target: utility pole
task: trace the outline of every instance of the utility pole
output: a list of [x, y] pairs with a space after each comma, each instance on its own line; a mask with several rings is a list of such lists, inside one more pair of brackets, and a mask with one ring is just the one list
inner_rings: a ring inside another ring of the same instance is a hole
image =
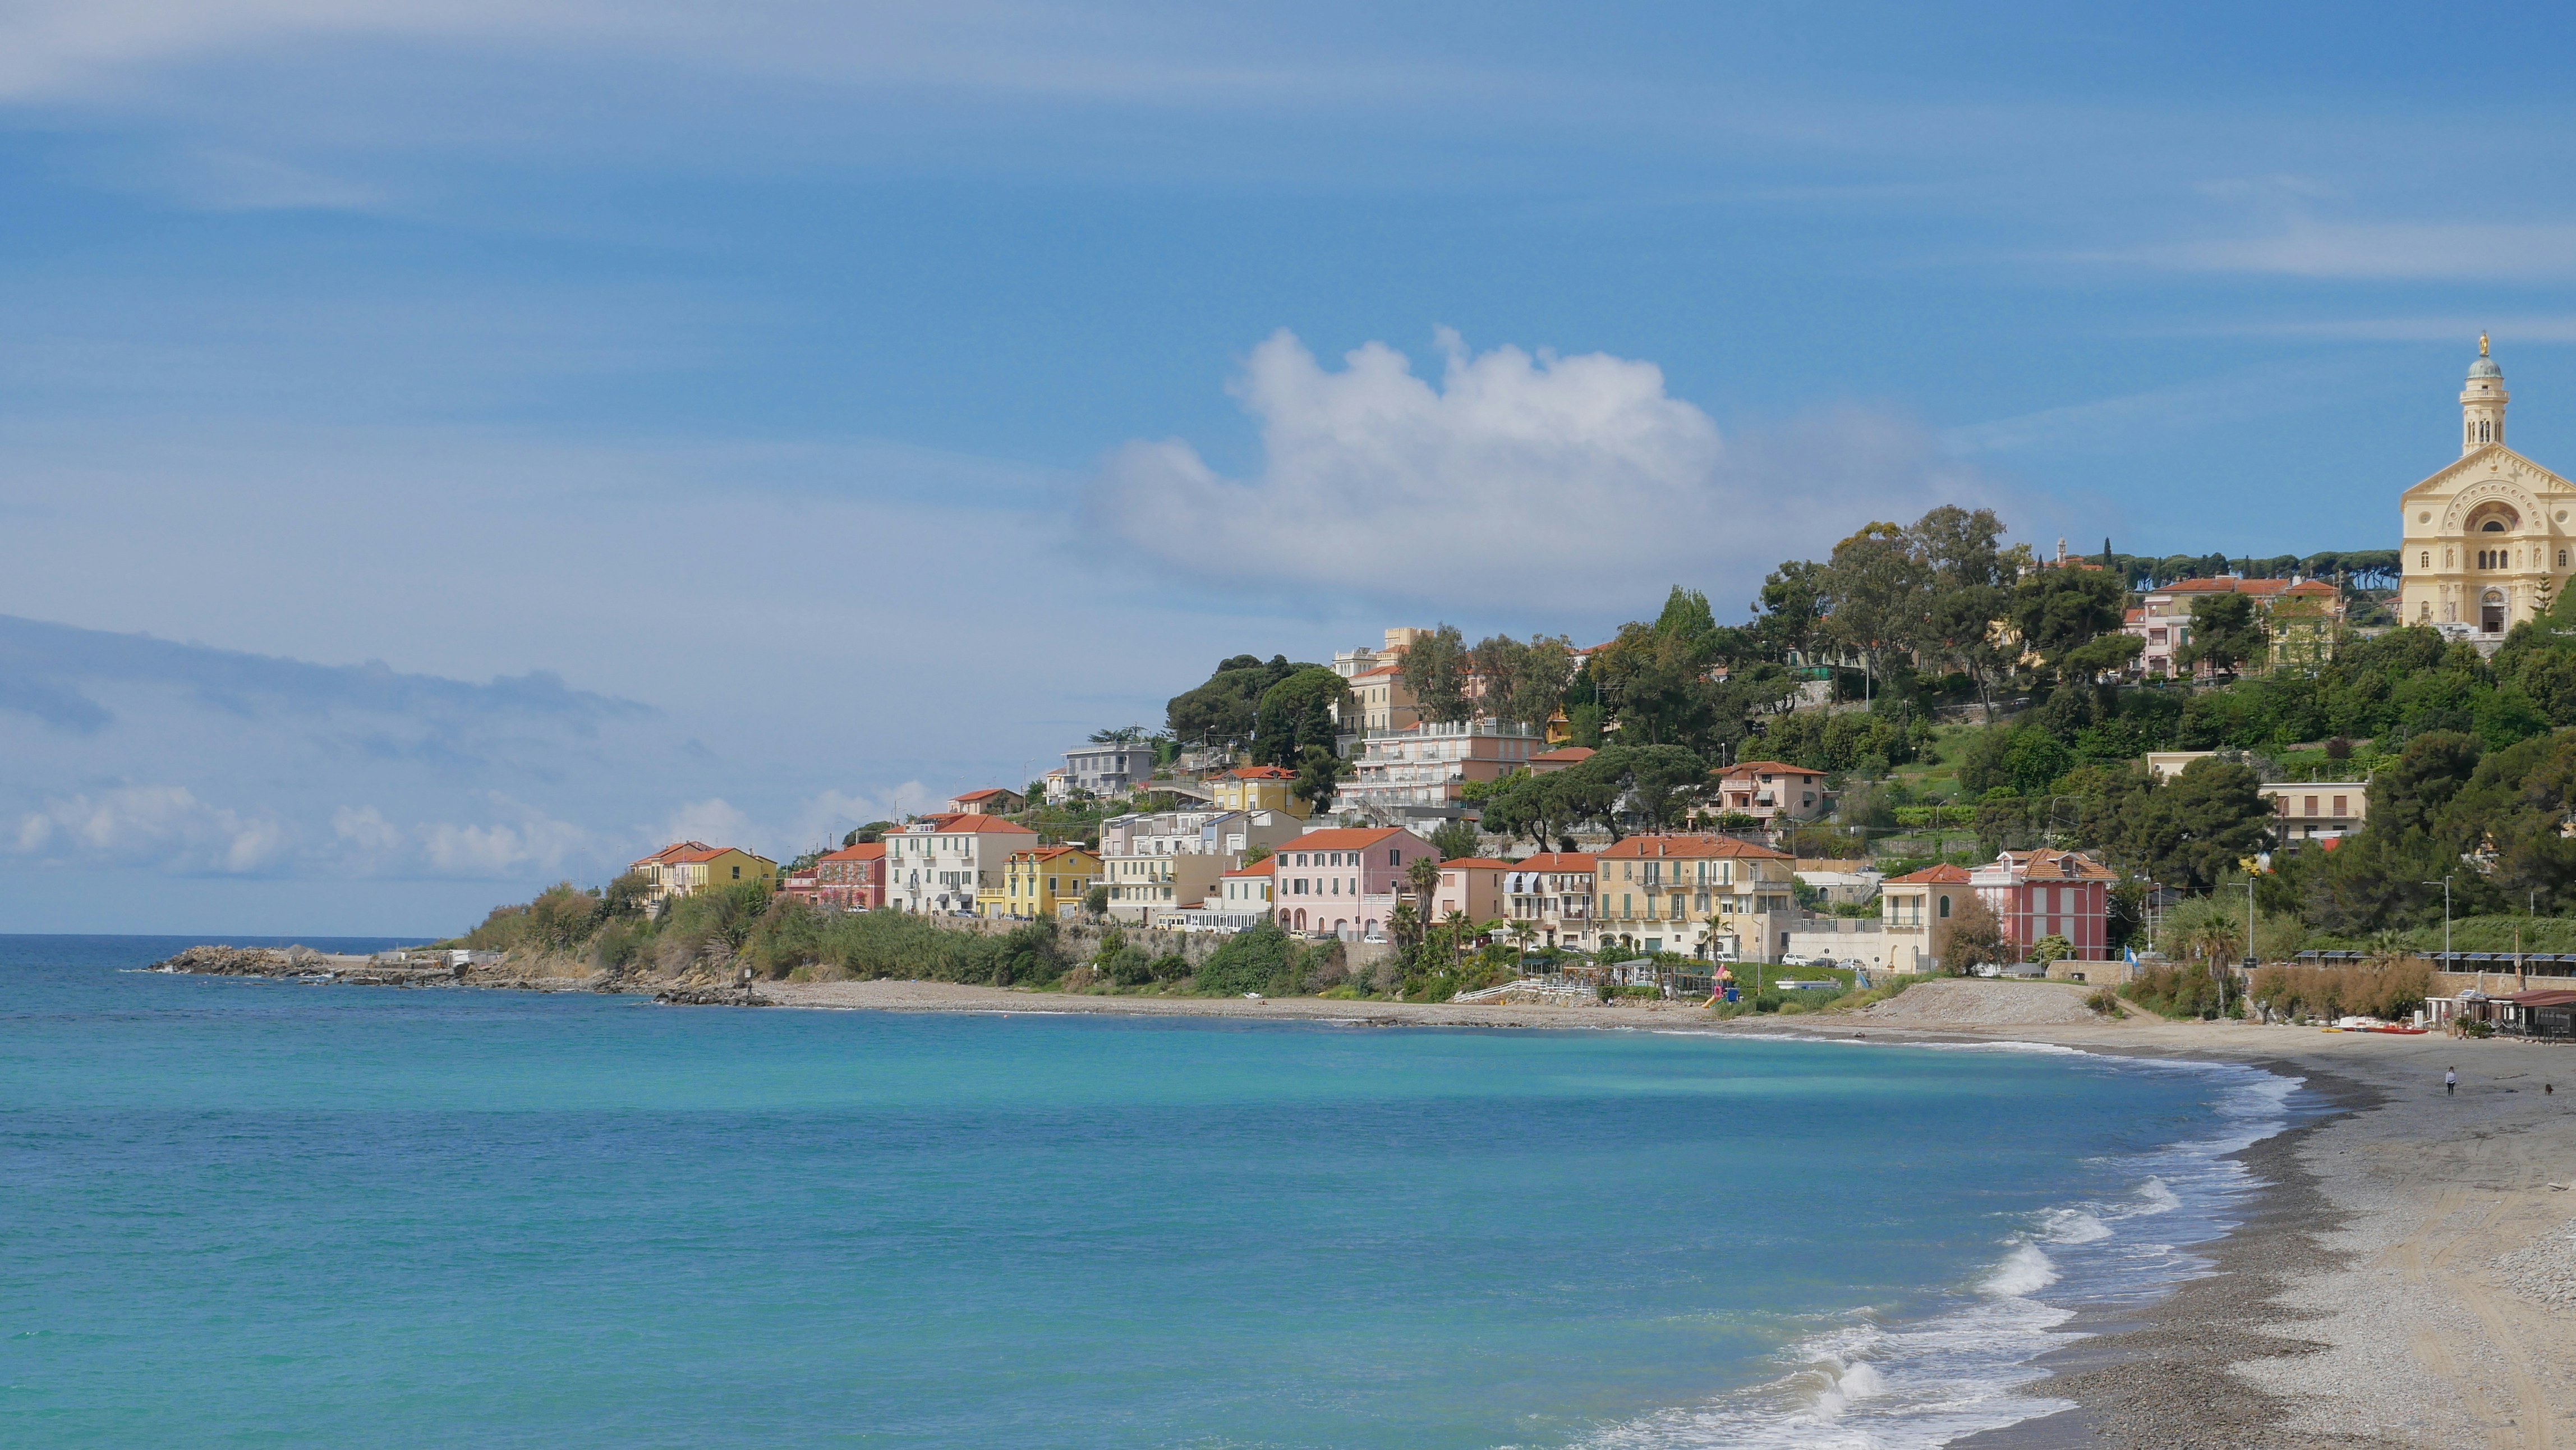
[[2443, 887], [2445, 895], [2444, 920], [2444, 940], [2443, 953], [2446, 960], [2451, 954], [2452, 949], [2451, 928], [2451, 884], [2453, 877], [2450, 873], [2439, 882], [2425, 881], [2419, 884], [2431, 885], [2439, 884]]

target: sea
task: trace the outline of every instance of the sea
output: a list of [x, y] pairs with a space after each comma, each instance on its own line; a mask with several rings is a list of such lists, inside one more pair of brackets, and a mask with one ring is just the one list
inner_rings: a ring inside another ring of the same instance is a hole
[[[2318, 1110], [2295, 1081], [2248, 1068], [2125, 1061], [2027, 1044], [1948, 1048], [1636, 1031], [1410, 1030], [1338, 1024], [1101, 1018], [1031, 1010], [976, 1015], [670, 1008], [627, 996], [305, 985], [144, 971], [193, 938], [0, 936], [0, 1443], [12, 1446], [1251, 1447], [1928, 1447], [2054, 1410], [2032, 1360], [2071, 1341], [2080, 1311], [2144, 1304], [2198, 1271], [2257, 1186], [2229, 1154]], [[309, 939], [326, 951], [390, 943]]]

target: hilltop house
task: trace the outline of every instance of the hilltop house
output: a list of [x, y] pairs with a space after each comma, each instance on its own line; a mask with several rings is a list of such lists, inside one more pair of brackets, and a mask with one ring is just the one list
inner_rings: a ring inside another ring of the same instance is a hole
[[673, 844], [630, 865], [629, 872], [646, 876], [652, 884], [645, 901], [657, 910], [671, 899], [714, 887], [731, 886], [747, 881], [775, 881], [777, 865], [767, 858], [735, 848], [712, 846], [693, 840]]
[[968, 792], [953, 798], [947, 804], [947, 812], [954, 814], [1015, 814], [1026, 808], [1026, 800], [1021, 794], [1004, 788], [992, 787]]
[[1824, 784], [1825, 772], [1773, 761], [1754, 761], [1737, 764], [1719, 773], [1717, 780], [1718, 807], [1721, 811], [1746, 815], [1765, 823], [1812, 820], [1824, 815], [1829, 806]]

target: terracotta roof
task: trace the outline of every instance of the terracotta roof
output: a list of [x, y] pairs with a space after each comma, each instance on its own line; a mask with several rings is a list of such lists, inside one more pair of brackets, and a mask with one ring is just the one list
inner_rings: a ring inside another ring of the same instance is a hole
[[1806, 775], [1822, 778], [1825, 772], [1774, 761], [1754, 761], [1741, 763], [1720, 772], [1719, 779], [1727, 779], [1765, 773]]
[[952, 802], [969, 802], [988, 799], [1000, 796], [1018, 794], [1003, 788], [996, 787], [981, 789], [951, 797]]
[[1034, 861], [1050, 861], [1072, 853], [1090, 854], [1082, 847], [1070, 844], [1057, 844], [1012, 852], [1009, 859], [1015, 861], [1025, 858]]
[[1397, 675], [1400, 671], [1400, 665], [1384, 665], [1352, 676], [1352, 680], [1368, 679], [1380, 676]]
[[1511, 864], [1520, 871], [1572, 874], [1593, 873], [1596, 869], [1596, 857], [1587, 853], [1537, 853]]
[[1631, 836], [1596, 854], [1596, 859], [1691, 858], [1729, 858], [1790, 861], [1795, 859], [1787, 853], [1729, 837], [1690, 835]]
[[1278, 858], [1274, 855], [1251, 864], [1222, 873], [1226, 877], [1268, 876], [1273, 874]]
[[820, 857], [817, 861], [846, 862], [880, 859], [885, 855], [885, 848], [882, 842], [871, 842], [848, 846]]
[[1440, 863], [1444, 872], [1453, 869], [1516, 870], [1515, 863], [1489, 858], [1459, 858]]
[[1598, 752], [1592, 747], [1568, 746], [1541, 753], [1530, 758], [1530, 763], [1554, 762], [1579, 763], [1592, 757]]
[[1970, 875], [1965, 868], [1945, 863], [1922, 869], [1883, 881], [1882, 886], [1947, 884], [1962, 885], [1969, 883]]
[[1398, 828], [1329, 828], [1307, 833], [1281, 845], [1278, 850], [1337, 850], [1362, 849], [1392, 837], [1410, 834]]
[[1999, 855], [1995, 864], [2016, 868], [2025, 880], [2118, 880], [2117, 874], [2079, 851], [2051, 851], [2042, 849], [2021, 852], [2007, 851]]
[[2145, 611], [2143, 607], [2133, 607], [2124, 611], [2124, 623], [2141, 623], [2145, 617]]
[[699, 841], [691, 840], [672, 844], [633, 863], [636, 866], [702, 861], [718, 854], [718, 850]]
[[1249, 780], [1291, 780], [1295, 778], [1294, 772], [1272, 765], [1262, 765], [1236, 768], [1226, 773], [1225, 778]]

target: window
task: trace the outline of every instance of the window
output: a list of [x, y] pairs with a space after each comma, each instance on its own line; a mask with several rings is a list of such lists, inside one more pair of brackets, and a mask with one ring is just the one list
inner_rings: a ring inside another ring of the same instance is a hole
[[1939, 918], [1948, 919], [1951, 915], [1952, 902], [1950, 897], [1944, 895], [1939, 898], [1938, 913]]
[[2419, 559], [2419, 568], [2426, 569], [2430, 569], [2430, 557], [2429, 550], [2421, 552]]
[[2346, 815], [2347, 805], [2347, 800], [2345, 796], [2337, 795], [2332, 799], [2333, 815], [2339, 818]]

